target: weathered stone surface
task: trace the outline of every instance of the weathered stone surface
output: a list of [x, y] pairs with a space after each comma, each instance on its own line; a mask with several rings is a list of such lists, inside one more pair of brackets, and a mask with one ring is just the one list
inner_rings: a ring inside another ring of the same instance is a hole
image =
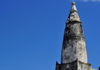
[[56, 63], [56, 70], [77, 70], [77, 61], [74, 61], [70, 63], [66, 63], [64, 64], [65, 63], [60, 64]]
[[61, 62], [62, 63], [69, 63], [75, 61], [77, 58], [81, 61], [87, 63], [87, 59], [86, 50], [85, 43], [84, 39], [81, 38], [80, 40], [67, 40], [65, 44], [66, 45], [63, 45], [62, 49]]
[[80, 61], [78, 61], [78, 69], [76, 70], [91, 70], [91, 64], [82, 62]]
[[61, 61], [61, 63], [69, 63], [75, 61], [77, 59], [78, 59], [83, 62], [87, 63], [87, 56], [86, 47], [85, 43], [83, 30], [81, 21], [80, 21], [77, 11], [75, 4], [75, 2], [73, 2], [72, 5], [68, 19], [66, 25], [64, 36], [62, 48]]
[[72, 5], [69, 16], [68, 17], [66, 24], [64, 35], [62, 48], [61, 59], [61, 63], [60, 65], [57, 61], [56, 64], [56, 70], [92, 70], [91, 68], [91, 64], [87, 63], [87, 54], [85, 41], [84, 36], [82, 25], [82, 23], [79, 18], [75, 4], [75, 2], [73, 2]]
[[91, 70], [91, 64], [85, 63], [82, 62], [77, 59], [77, 60], [74, 61], [70, 63], [66, 63], [58, 64], [56, 61], [56, 69], [54, 70]]
[[73, 2], [72, 5], [69, 16], [68, 15], [67, 23], [70, 21], [80, 21], [80, 19], [78, 15], [76, 5], [75, 7], [75, 2]]
[[62, 50], [61, 59], [61, 63], [67, 63], [75, 61], [77, 59], [78, 59], [83, 62], [87, 63], [87, 56], [86, 47], [85, 43], [83, 30], [82, 25], [79, 21], [79, 23], [73, 22], [75, 23], [70, 23], [66, 24], [66, 26], [64, 36]]

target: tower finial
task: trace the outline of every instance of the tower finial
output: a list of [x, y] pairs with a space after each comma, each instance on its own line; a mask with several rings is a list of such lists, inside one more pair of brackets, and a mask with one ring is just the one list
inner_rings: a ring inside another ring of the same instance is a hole
[[73, 0], [72, 5], [75, 5], [75, 2]]
[[78, 17], [78, 12], [74, 1], [73, 0], [71, 8], [70, 13], [69, 15], [66, 23], [68, 23], [70, 21], [77, 21], [81, 22], [79, 16]]
[[77, 12], [77, 9], [75, 5], [75, 2], [73, 0], [71, 10], [76, 10]]

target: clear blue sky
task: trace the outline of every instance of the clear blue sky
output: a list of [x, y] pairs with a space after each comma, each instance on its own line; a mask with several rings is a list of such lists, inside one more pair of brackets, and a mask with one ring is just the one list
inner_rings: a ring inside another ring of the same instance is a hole
[[[61, 55], [61, 51], [63, 38], [65, 26], [65, 23], [67, 19], [71, 5], [72, 1], [66, 0], [0, 0], [0, 70], [55, 70], [55, 65], [57, 60], [60, 64]], [[82, 22], [83, 27], [85, 36], [86, 45], [88, 57], [88, 63], [90, 63], [92, 64], [92, 68], [98, 68], [99, 65], [100, 67], [100, 2], [96, 2], [88, 1], [90, 2], [79, 1], [75, 1], [76, 3], [76, 8], [77, 6], [79, 16]]]

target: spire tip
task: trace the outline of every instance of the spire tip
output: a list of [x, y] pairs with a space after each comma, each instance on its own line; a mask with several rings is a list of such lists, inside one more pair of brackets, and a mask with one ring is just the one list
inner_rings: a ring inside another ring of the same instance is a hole
[[75, 5], [75, 2], [73, 0], [72, 5]]

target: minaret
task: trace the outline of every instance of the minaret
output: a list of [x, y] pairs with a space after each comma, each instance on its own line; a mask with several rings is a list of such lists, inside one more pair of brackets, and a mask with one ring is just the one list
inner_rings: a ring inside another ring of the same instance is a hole
[[82, 24], [78, 15], [78, 12], [75, 5], [75, 2], [73, 2], [72, 5], [69, 16], [68, 17], [66, 24], [64, 36], [62, 50], [61, 59], [61, 63], [67, 63], [75, 61], [77, 59], [83, 62], [87, 63], [87, 56], [86, 47], [85, 43], [83, 30], [82, 25]]
[[61, 63], [60, 65], [57, 61], [56, 64], [56, 70], [91, 70], [91, 64], [87, 63], [87, 54], [85, 41], [84, 36], [82, 25], [82, 22], [80, 20], [80, 18], [79, 18], [77, 9], [75, 5], [75, 2], [72, 2], [72, 5], [69, 16], [68, 17], [66, 24], [64, 35], [62, 47], [61, 59]]

